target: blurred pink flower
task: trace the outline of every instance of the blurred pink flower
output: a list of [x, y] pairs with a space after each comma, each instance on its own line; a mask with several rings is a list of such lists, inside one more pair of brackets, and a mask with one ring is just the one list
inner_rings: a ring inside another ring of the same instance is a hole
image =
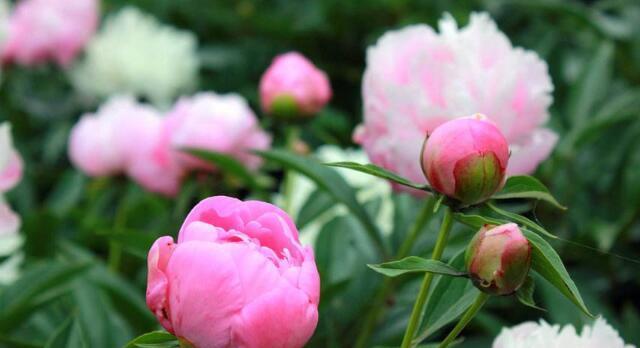
[[7, 191], [11, 189], [22, 179], [23, 173], [23, 165], [21, 157], [14, 147], [9, 123], [5, 122], [0, 125], [0, 237], [16, 234], [21, 224], [20, 218], [5, 201], [2, 195]]
[[51, 59], [64, 66], [68, 66], [78, 53], [93, 35], [98, 23], [98, 0], [22, 0], [16, 6], [9, 19], [7, 39], [3, 46], [2, 57], [3, 62], [15, 61], [24, 65], [34, 65]]
[[23, 173], [23, 163], [21, 157], [14, 147], [11, 132], [11, 125], [7, 122], [0, 124], [0, 194], [1, 194], [13, 188], [21, 180]]
[[266, 113], [271, 113], [275, 102], [279, 97], [289, 98], [293, 98], [298, 111], [304, 115], [311, 115], [315, 114], [327, 104], [332, 94], [331, 88], [327, 75], [301, 54], [296, 52], [290, 52], [276, 57], [261, 79], [259, 88], [262, 108]]
[[[259, 126], [257, 118], [247, 103], [241, 96], [234, 94], [220, 95], [210, 92], [196, 94], [191, 97], [184, 97], [180, 99], [169, 113], [166, 122], [172, 147], [177, 150], [187, 148], [193, 148], [222, 153], [233, 156], [251, 169], [256, 169], [262, 163], [258, 157], [249, 152], [253, 149], [266, 149], [270, 147], [271, 137]], [[190, 169], [211, 169], [210, 165], [189, 155], [181, 154], [179, 157], [183, 165]]]
[[472, 116], [455, 119], [447, 122], [437, 127], [425, 142], [421, 160], [424, 172], [433, 189], [466, 204], [476, 204], [489, 198], [503, 186], [509, 155], [508, 144], [504, 136], [493, 122], [489, 121], [484, 115], [478, 114]]
[[20, 218], [3, 199], [0, 199], [0, 237], [12, 235], [18, 232], [21, 222]]
[[418, 182], [424, 182], [419, 160], [421, 146], [426, 136], [440, 124], [453, 118], [476, 113], [488, 115], [498, 126], [509, 142], [512, 155], [507, 171], [509, 175], [531, 173], [551, 152], [557, 140], [556, 134], [543, 127], [549, 117], [548, 109], [552, 101], [553, 86], [545, 63], [535, 53], [514, 47], [486, 13], [471, 14], [470, 24], [460, 30], [449, 15], [440, 21], [440, 34], [435, 33], [431, 26], [417, 25], [386, 33], [367, 53], [367, 66], [363, 79], [364, 121], [354, 134], [355, 141], [363, 145], [372, 162]]
[[171, 196], [177, 194], [183, 173], [173, 156], [165, 130], [162, 116], [151, 106], [138, 103], [134, 98], [126, 96], [117, 96], [102, 105], [96, 113], [84, 115], [72, 129], [69, 144], [69, 156], [74, 165], [90, 176], [105, 176], [125, 173], [148, 190]]
[[297, 228], [285, 212], [273, 205], [257, 201], [243, 202], [234, 198], [219, 196], [203, 200], [189, 214], [180, 230], [177, 243], [170, 237], [161, 237], [153, 245], [148, 256], [147, 304], [165, 329], [199, 348], [245, 347], [299, 348], [304, 346], [313, 333], [317, 324], [320, 282], [312, 249], [299, 244]]

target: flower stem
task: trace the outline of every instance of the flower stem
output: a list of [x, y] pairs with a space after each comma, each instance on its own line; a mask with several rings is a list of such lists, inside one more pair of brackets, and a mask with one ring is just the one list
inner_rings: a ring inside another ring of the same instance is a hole
[[439, 346], [439, 348], [447, 348], [451, 344], [470, 321], [474, 318], [477, 313], [487, 301], [489, 297], [486, 293], [480, 292], [471, 306], [465, 313], [447, 337], [443, 340]]
[[[424, 278], [410, 317], [410, 319], [400, 348], [409, 348], [420, 319], [422, 310], [426, 301], [429, 290], [433, 277], [433, 273], [426, 273]], [[432, 260], [440, 260], [441, 257], [445, 248], [452, 223], [452, 212], [449, 207], [445, 207], [445, 212], [443, 220], [435, 246], [432, 255]]]
[[[292, 170], [286, 169], [284, 174], [283, 185], [283, 208], [287, 213], [292, 214], [292, 202], [294, 186], [293, 176], [294, 174]], [[288, 150], [293, 152], [295, 149], [295, 145], [298, 140], [300, 135], [300, 131], [298, 127], [293, 125], [289, 125], [286, 129], [286, 141], [285, 145]]]
[[[117, 273], [120, 267], [121, 260], [122, 256], [122, 246], [119, 242], [112, 239], [109, 243], [109, 252], [107, 262], [109, 270], [114, 273]], [[122, 200], [118, 206], [114, 220], [114, 231], [115, 235], [123, 232], [121, 231], [125, 226], [126, 211], [124, 202]]]
[[[355, 344], [355, 348], [365, 348], [375, 325], [383, 309], [385, 300], [393, 288], [395, 282], [393, 278], [385, 277], [382, 285], [378, 290], [374, 299], [373, 304], [367, 314]], [[426, 224], [434, 214], [433, 210], [437, 199], [431, 195], [426, 201], [418, 215], [414, 223], [410, 228], [394, 259], [398, 260], [407, 257], [410, 251], [420, 233]]]

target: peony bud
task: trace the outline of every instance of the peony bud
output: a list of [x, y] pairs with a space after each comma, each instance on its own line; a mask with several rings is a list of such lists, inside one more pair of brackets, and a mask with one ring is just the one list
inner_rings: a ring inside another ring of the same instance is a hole
[[306, 116], [312, 116], [322, 109], [331, 97], [331, 89], [327, 75], [312, 64], [309, 60], [299, 53], [291, 52], [277, 56], [260, 80], [260, 91], [261, 103], [263, 111], [285, 119], [289, 119], [299, 115]]
[[296, 227], [290, 217], [282, 210], [270, 204], [257, 201], [243, 202], [234, 198], [217, 196], [202, 200], [189, 214], [183, 224], [176, 243], [170, 236], [161, 237], [153, 244], [148, 256], [147, 304], [164, 328], [178, 337], [181, 341], [194, 347], [263, 347], [302, 348], [313, 334], [318, 320], [318, 307], [320, 292], [320, 281], [312, 249], [301, 245]]
[[483, 115], [477, 114], [470, 117], [459, 118], [445, 123], [435, 129], [425, 143], [422, 151], [421, 162], [423, 171], [434, 190], [454, 198], [466, 205], [479, 203], [487, 199], [501, 188], [504, 182], [509, 154], [508, 142], [498, 128]]
[[515, 223], [510, 223], [498, 226], [486, 225], [476, 234], [466, 250], [465, 259], [468, 272], [475, 286], [482, 291], [494, 295], [508, 295], [516, 291], [525, 281], [531, 265], [531, 248], [529, 243]]

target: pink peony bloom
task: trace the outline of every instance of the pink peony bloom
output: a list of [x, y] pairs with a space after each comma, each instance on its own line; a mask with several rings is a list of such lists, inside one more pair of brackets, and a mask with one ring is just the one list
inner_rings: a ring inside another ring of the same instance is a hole
[[316, 67], [306, 58], [302, 54], [295, 52], [290, 52], [276, 57], [261, 79], [259, 88], [262, 108], [265, 113], [275, 112], [274, 107], [276, 103], [285, 103], [280, 107], [287, 107], [291, 100], [296, 112], [306, 116], [314, 115], [326, 105], [331, 97], [332, 93], [327, 75]]
[[153, 110], [139, 104], [131, 97], [116, 96], [112, 98], [100, 107], [97, 112], [83, 115], [75, 126], [71, 130], [68, 149], [71, 162], [78, 168], [90, 176], [104, 176], [120, 174], [125, 170], [127, 150], [131, 149], [127, 143], [121, 144], [123, 140], [122, 132], [129, 124], [142, 115], [154, 113]]
[[558, 138], [552, 131], [542, 127], [549, 117], [548, 109], [552, 101], [553, 86], [545, 63], [535, 53], [514, 47], [486, 13], [473, 13], [468, 26], [460, 29], [449, 15], [440, 21], [440, 35], [427, 25], [416, 25], [386, 33], [367, 53], [367, 65], [363, 80], [364, 121], [354, 134], [355, 141], [363, 145], [372, 162], [418, 182], [424, 182], [418, 159], [424, 138], [443, 122], [464, 115], [479, 113], [488, 114], [509, 141], [512, 157], [507, 171], [508, 175], [532, 173], [541, 161], [548, 157]]
[[509, 155], [509, 147], [505, 138], [498, 128], [483, 115], [477, 114], [470, 117], [465, 117], [449, 121], [437, 127], [425, 142], [421, 160], [424, 172], [433, 189], [441, 193], [454, 198], [465, 204], [476, 204], [489, 198], [503, 186]]
[[[175, 149], [194, 148], [227, 154], [233, 156], [251, 169], [256, 169], [261, 163], [260, 159], [249, 152], [254, 149], [268, 149], [271, 143], [271, 137], [260, 128], [256, 116], [242, 97], [234, 94], [220, 95], [210, 92], [197, 94], [194, 96], [181, 98], [167, 116], [166, 126], [170, 135], [171, 146]], [[192, 169], [211, 169], [210, 165], [189, 155], [182, 154], [179, 158], [185, 167]]]
[[318, 318], [319, 278], [312, 250], [299, 244], [297, 228], [285, 212], [270, 204], [257, 201], [243, 202], [234, 198], [219, 196], [203, 200], [190, 212], [180, 230], [177, 243], [170, 237], [161, 237], [152, 246], [148, 256], [147, 304], [165, 329], [198, 348], [221, 348], [225, 347], [256, 348], [260, 347], [289, 348], [303, 347], [315, 330]]
[[8, 38], [3, 47], [2, 58], [3, 62], [14, 61], [24, 65], [34, 65], [51, 59], [64, 66], [68, 66], [82, 48], [93, 35], [96, 29], [98, 21], [98, 0], [21, 0], [9, 18], [8, 29]]
[[531, 267], [531, 246], [517, 225], [513, 223], [509, 223], [498, 226], [484, 226], [475, 236], [468, 247], [465, 256], [466, 266], [473, 284], [482, 291], [494, 295], [510, 295], [519, 289], [525, 281]]
[[118, 96], [111, 99], [101, 107], [96, 113], [83, 116], [72, 130], [69, 142], [69, 153], [72, 163], [90, 176], [104, 176], [125, 173], [149, 191], [161, 193], [170, 196], [177, 194], [183, 173], [172, 153], [161, 115], [152, 107], [139, 103], [131, 97]]
[[16, 234], [20, 228], [21, 220], [20, 218], [3, 199], [0, 199], [0, 238]]
[[5, 201], [1, 194], [11, 189], [21, 180], [23, 173], [23, 165], [21, 157], [14, 147], [9, 123], [2, 123], [0, 126], [0, 238], [17, 233], [21, 222], [20, 218]]
[[130, 118], [122, 129], [117, 133], [115, 143], [119, 145], [124, 156], [124, 170], [127, 175], [143, 187], [149, 191], [163, 194], [170, 197], [177, 195], [184, 175], [184, 170], [179, 164], [169, 142], [169, 135], [164, 124], [164, 118], [149, 106], [140, 106], [137, 114]]
[[12, 189], [21, 180], [23, 173], [23, 164], [22, 159], [14, 147], [9, 123], [5, 122], [5, 123], [0, 124], [0, 194]]

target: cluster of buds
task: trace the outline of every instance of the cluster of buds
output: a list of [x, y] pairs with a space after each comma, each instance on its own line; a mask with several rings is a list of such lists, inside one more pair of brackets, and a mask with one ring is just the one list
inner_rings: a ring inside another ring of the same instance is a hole
[[[466, 206], [480, 203], [488, 199], [504, 185], [509, 154], [508, 142], [498, 128], [483, 115], [477, 114], [472, 116], [460, 118], [447, 122], [435, 129], [425, 142], [421, 157], [421, 164], [425, 175], [434, 190], [451, 198]], [[531, 246], [516, 224], [509, 223], [500, 226], [486, 225], [477, 232], [467, 249], [465, 257], [468, 273], [475, 286], [483, 292], [494, 295], [510, 295], [521, 287], [527, 277], [531, 264]]]

